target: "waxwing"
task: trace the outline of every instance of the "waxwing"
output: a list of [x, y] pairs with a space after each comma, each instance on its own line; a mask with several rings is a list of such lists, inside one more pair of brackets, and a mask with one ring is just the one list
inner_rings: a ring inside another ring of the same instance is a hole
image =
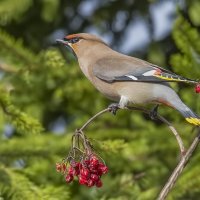
[[200, 119], [189, 107], [185, 105], [176, 93], [170, 86], [168, 82], [183, 82], [196, 84], [197, 81], [185, 78], [158, 66], [134, 57], [131, 57], [117, 52], [111, 49], [108, 45], [95, 35], [84, 33], [67, 35], [63, 40], [57, 40], [58, 43], [70, 47], [78, 59], [79, 65], [82, 71], [90, 81], [100, 92], [113, 101], [118, 102], [115, 106], [117, 108], [123, 108], [131, 104], [142, 104], [153, 103], [157, 105], [163, 104], [171, 107], [179, 111], [188, 122], [195, 125], [200, 126]]

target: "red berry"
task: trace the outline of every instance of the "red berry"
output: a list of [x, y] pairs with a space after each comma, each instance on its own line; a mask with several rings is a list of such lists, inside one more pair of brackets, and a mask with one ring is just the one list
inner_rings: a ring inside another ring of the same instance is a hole
[[101, 177], [103, 174], [104, 173], [100, 170], [99, 169], [97, 173], [99, 174], [97, 175]]
[[98, 160], [98, 159], [95, 155], [91, 155], [90, 157], [90, 161], [95, 160], [99, 161]]
[[90, 175], [90, 171], [86, 168], [82, 168], [80, 172], [80, 175], [86, 178], [88, 178]]
[[96, 165], [90, 164], [89, 167], [90, 170], [97, 170], [98, 169], [98, 165]]
[[83, 163], [87, 166], [90, 164], [90, 160], [87, 159], [86, 161], [85, 159]]
[[73, 175], [74, 175], [74, 169], [71, 165], [68, 170], [68, 174]]
[[74, 180], [72, 179], [74, 178], [73, 175], [69, 174], [65, 177], [66, 182], [69, 183]]
[[97, 170], [91, 170], [90, 172], [93, 174], [99, 175], [99, 171]]
[[90, 159], [90, 164], [96, 166], [99, 164], [99, 161], [97, 157], [96, 156], [92, 156]]
[[195, 92], [198, 93], [200, 93], [200, 83], [198, 83], [195, 88]]
[[82, 163], [78, 162], [76, 165], [76, 168], [81, 169], [82, 167]]
[[102, 172], [102, 174], [106, 174], [108, 171], [108, 167], [107, 166], [103, 166], [99, 168], [98, 167], [98, 171]]
[[75, 160], [71, 160], [70, 163], [70, 165], [74, 168], [76, 166], [77, 162]]
[[83, 185], [86, 184], [87, 184], [87, 179], [86, 181], [85, 177], [79, 176], [79, 184]]
[[96, 187], [100, 187], [98, 188], [102, 187], [103, 184], [101, 180], [100, 179], [96, 182], [95, 186], [96, 184]]
[[66, 170], [66, 164], [64, 163], [63, 162], [62, 167], [63, 172], [67, 171]]
[[87, 186], [90, 187], [94, 186], [95, 184], [95, 182], [91, 179], [89, 179], [87, 183]]
[[61, 172], [62, 170], [62, 165], [60, 163], [56, 163], [56, 170], [57, 172]]
[[108, 171], [108, 167], [104, 164], [101, 162], [100, 164], [99, 162], [98, 169], [99, 175], [106, 174]]
[[95, 174], [91, 174], [90, 176], [91, 180], [95, 181], [96, 183], [99, 179], [99, 176]]
[[99, 165], [99, 167], [103, 167], [106, 166], [104, 163], [100, 162]]
[[73, 174], [76, 176], [77, 176], [81, 173], [80, 172], [79, 168], [74, 168]]

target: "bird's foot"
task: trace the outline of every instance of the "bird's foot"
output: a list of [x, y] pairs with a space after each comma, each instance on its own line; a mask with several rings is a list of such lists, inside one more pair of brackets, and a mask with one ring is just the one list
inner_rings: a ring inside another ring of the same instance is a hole
[[159, 105], [157, 105], [154, 107], [153, 108], [150, 112], [149, 115], [152, 120], [155, 120], [157, 117], [158, 113], [158, 109]]
[[113, 103], [108, 106], [110, 112], [114, 115], [116, 115], [117, 110], [120, 109], [119, 104], [117, 103]]

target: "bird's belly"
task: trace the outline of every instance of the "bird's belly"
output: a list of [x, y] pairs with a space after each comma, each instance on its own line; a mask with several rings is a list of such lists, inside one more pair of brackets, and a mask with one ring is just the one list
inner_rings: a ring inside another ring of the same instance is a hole
[[114, 87], [114, 84], [105, 82], [98, 79], [94, 80], [96, 81], [92, 80], [91, 80], [93, 84], [96, 88], [96, 89], [100, 91], [104, 96], [113, 101], [119, 101], [120, 99], [120, 95]]
[[114, 101], [118, 102], [120, 99], [120, 95], [115, 91], [111, 85], [106, 85], [106, 87], [98, 87], [98, 86], [96, 87], [104, 96], [113, 101]]
[[125, 97], [130, 102], [128, 103], [139, 104], [143, 104], [155, 102], [156, 99], [154, 97], [152, 88], [153, 84], [146, 83], [132, 82], [116, 82], [115, 84], [115, 88], [117, 88], [117, 91], [119, 95]]
[[119, 102], [122, 96], [126, 98], [127, 99], [129, 104], [143, 104], [155, 102], [155, 100], [152, 89], [152, 84], [147, 83], [143, 83], [129, 82], [121, 82], [107, 83], [103, 81], [99, 80], [98, 81], [102, 82], [99, 84], [94, 84], [97, 89], [105, 96], [113, 101], [115, 101]]
[[113, 101], [119, 102], [122, 96], [126, 98], [130, 104], [141, 104], [152, 103], [156, 101], [157, 100], [154, 95], [154, 89], [153, 91], [154, 86], [155, 85], [151, 83], [131, 82], [118, 82], [108, 83], [97, 78], [95, 79], [90, 79], [90, 80], [97, 89], [105, 96], [109, 99]]

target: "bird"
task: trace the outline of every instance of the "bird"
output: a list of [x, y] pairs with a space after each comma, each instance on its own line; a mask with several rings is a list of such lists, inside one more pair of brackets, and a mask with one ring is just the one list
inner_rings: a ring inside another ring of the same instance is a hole
[[99, 37], [95, 35], [87, 33], [78, 33], [65, 36], [63, 39], [57, 39], [56, 42], [70, 49], [77, 59], [81, 69], [84, 74], [94, 86], [98, 90], [109, 99], [118, 103], [110, 104], [114, 114], [115, 114], [117, 109], [124, 108], [130, 105], [139, 105], [152, 104], [156, 105], [153, 110], [154, 116], [157, 112], [158, 105], [166, 105], [180, 112], [187, 122], [196, 126], [200, 126], [200, 117], [196, 114], [182, 101], [178, 95], [170, 85], [169, 82], [180, 82], [198, 84], [198, 81], [183, 77], [149, 62], [120, 53], [112, 49]]

